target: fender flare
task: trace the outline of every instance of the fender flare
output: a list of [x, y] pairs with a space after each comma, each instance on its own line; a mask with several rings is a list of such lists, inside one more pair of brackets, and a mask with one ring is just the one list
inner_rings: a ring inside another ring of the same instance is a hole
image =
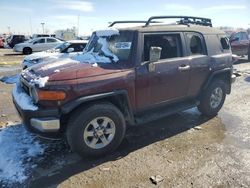
[[225, 74], [229, 74], [228, 80], [230, 84], [230, 89], [229, 87], [228, 93], [230, 93], [231, 89], [231, 77], [233, 69], [231, 68], [226, 68], [219, 70], [215, 71], [210, 75], [208, 79], [205, 83], [203, 87], [203, 90], [207, 89], [207, 88], [212, 81], [216, 76], [221, 75], [227, 73]]
[[118, 91], [114, 91], [105, 93], [96, 94], [82, 97], [76, 99], [61, 106], [61, 110], [62, 114], [67, 114], [71, 112], [78, 107], [83, 104], [88, 102], [92, 102], [100, 100], [103, 100], [114, 97], [123, 97], [126, 103], [125, 106], [126, 104], [125, 108], [123, 105], [125, 111], [122, 113], [126, 116], [125, 118], [130, 124], [134, 124], [134, 119], [132, 107], [129, 101], [129, 99], [128, 94], [126, 90], [116, 90]]

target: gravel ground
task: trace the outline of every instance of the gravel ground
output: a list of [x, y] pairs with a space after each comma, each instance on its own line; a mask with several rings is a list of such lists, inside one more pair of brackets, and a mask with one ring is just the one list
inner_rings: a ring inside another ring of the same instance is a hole
[[[129, 129], [122, 144], [116, 152], [99, 160], [89, 159], [82, 159], [70, 152], [66, 144], [62, 141], [53, 141], [39, 140], [47, 146], [43, 155], [35, 159], [36, 166], [30, 172], [29, 177], [23, 184], [8, 184], [8, 187], [60, 187], [64, 188], [73, 187], [91, 187], [95, 188], [102, 187], [114, 188], [119, 187], [250, 187], [250, 106], [250, 63], [242, 60], [239, 64], [234, 65], [240, 75], [237, 80], [232, 89], [232, 94], [227, 97], [224, 107], [220, 112], [217, 117], [210, 119], [203, 116], [195, 109], [175, 114], [151, 123]], [[10, 95], [13, 85], [8, 85], [0, 82], [0, 126], [5, 127], [6, 125], [21, 126], [20, 121], [15, 112]], [[158, 175], [163, 180], [156, 185], [152, 184], [150, 177]], [[0, 72], [0, 77], [7, 73]]]

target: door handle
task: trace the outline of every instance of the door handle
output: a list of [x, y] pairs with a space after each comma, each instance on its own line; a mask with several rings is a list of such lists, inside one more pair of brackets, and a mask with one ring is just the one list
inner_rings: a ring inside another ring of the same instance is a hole
[[186, 71], [190, 70], [190, 66], [188, 65], [182, 65], [178, 67], [178, 70], [181, 71]]

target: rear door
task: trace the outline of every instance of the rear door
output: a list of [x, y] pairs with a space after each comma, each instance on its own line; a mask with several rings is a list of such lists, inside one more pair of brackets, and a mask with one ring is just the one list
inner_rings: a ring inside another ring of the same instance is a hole
[[59, 41], [57, 39], [51, 38], [47, 38], [46, 41], [47, 39], [45, 50], [47, 50], [53, 48], [59, 44]]
[[186, 35], [185, 36], [187, 48], [187, 53], [189, 61], [189, 64], [191, 68], [190, 75], [190, 86], [188, 90], [188, 96], [192, 97], [197, 95], [206, 79], [209, 73], [209, 61], [210, 59], [208, 55], [206, 46], [204, 38], [202, 34], [194, 32], [188, 32], [184, 34]]
[[[173, 33], [165, 32], [167, 33], [162, 33], [144, 34], [143, 38], [144, 40], [143, 50], [142, 65], [137, 68], [136, 87], [136, 94], [137, 106], [139, 110], [159, 104], [162, 104], [167, 102], [179, 100], [186, 97], [189, 85], [190, 69], [190, 62], [187, 57], [184, 57], [184, 53], [183, 49], [184, 43], [184, 38], [182, 33]], [[162, 47], [161, 57], [159, 61], [154, 63], [155, 70], [150, 72], [148, 66], [150, 47]]]
[[241, 52], [242, 50], [242, 55], [247, 55], [248, 54], [249, 42], [249, 38], [247, 33], [246, 32], [242, 32], [241, 35], [242, 38], [241, 39], [240, 44], [242, 49]]
[[249, 41], [249, 39], [247, 33], [243, 32], [240, 32], [233, 34], [234, 35], [230, 38], [231, 42], [232, 52], [233, 54], [242, 55], [246, 55], [248, 51]]

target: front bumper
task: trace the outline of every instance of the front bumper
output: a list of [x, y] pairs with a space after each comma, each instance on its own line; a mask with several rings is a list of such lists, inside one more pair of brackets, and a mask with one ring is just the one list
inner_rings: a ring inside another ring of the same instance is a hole
[[40, 136], [47, 138], [58, 138], [62, 137], [62, 133], [60, 119], [60, 114], [58, 109], [43, 109], [38, 107], [33, 109], [27, 109], [23, 106], [23, 102], [20, 102], [20, 98], [18, 98], [18, 95], [25, 95], [24, 91], [18, 85], [14, 87], [19, 87], [18, 92], [14, 92], [15, 88], [14, 88], [12, 96], [14, 105], [15, 105], [17, 111], [21, 118], [24, 125], [27, 130]]
[[15, 47], [14, 45], [13, 50], [15, 52], [22, 52], [22, 51], [21, 47]]

